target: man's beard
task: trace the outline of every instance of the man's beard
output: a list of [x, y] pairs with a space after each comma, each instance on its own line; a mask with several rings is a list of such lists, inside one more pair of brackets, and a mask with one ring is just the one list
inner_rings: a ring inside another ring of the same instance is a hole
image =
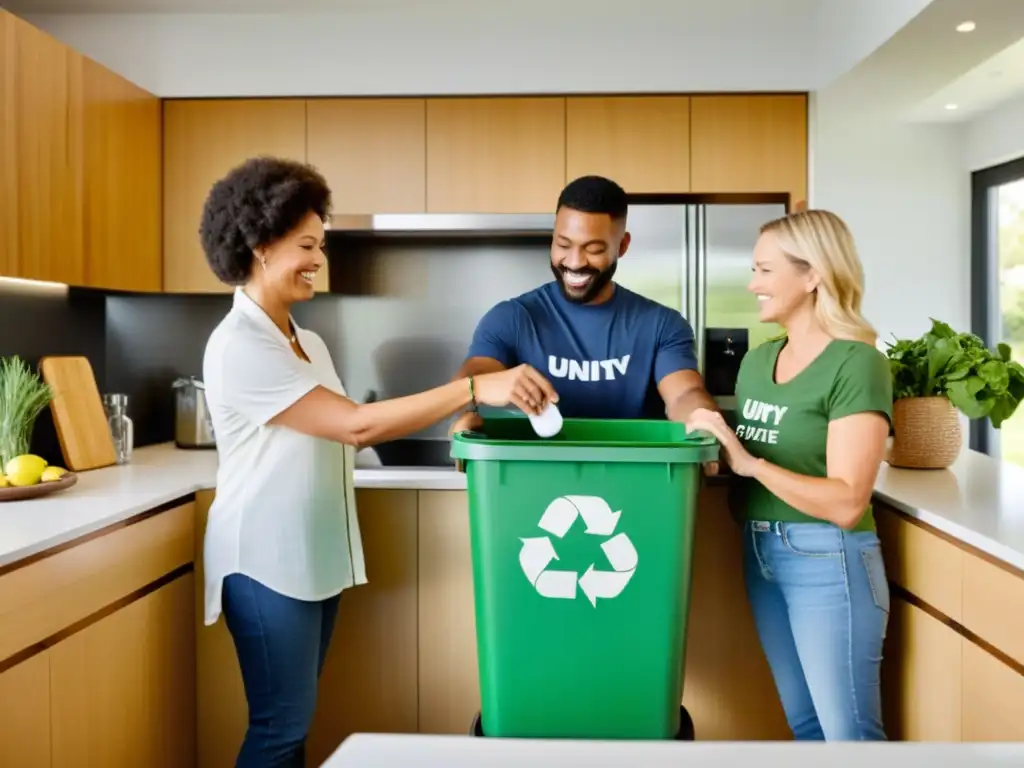
[[565, 281], [564, 272], [569, 270], [551, 264], [551, 270], [560, 288], [563, 297], [568, 301], [575, 304], [587, 304], [593, 301], [606, 287], [612, 280], [617, 268], [617, 260], [602, 272], [591, 267], [571, 271], [578, 273], [594, 275], [582, 293], [568, 286]]

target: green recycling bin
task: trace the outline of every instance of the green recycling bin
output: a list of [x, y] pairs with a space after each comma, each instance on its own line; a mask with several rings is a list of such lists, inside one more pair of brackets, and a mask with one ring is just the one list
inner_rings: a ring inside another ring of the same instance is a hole
[[526, 417], [486, 418], [481, 430], [455, 434], [450, 455], [462, 461], [467, 480], [483, 733], [490, 737], [601, 739], [674, 739], [679, 728], [696, 504], [702, 463], [718, 459], [719, 445], [713, 438], [687, 434], [685, 426], [670, 421], [565, 419], [561, 432], [551, 440], [536, 437]]

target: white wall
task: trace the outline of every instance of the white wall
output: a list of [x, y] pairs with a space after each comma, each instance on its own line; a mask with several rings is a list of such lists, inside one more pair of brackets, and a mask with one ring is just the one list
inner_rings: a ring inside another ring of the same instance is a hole
[[857, 242], [866, 275], [864, 311], [883, 339], [921, 335], [929, 326], [929, 316], [944, 320], [960, 330], [969, 330], [970, 322], [970, 196], [969, 175], [963, 165], [964, 127], [956, 125], [917, 125], [900, 123], [894, 118], [872, 112], [868, 105], [851, 102], [827, 91], [815, 94], [812, 103], [811, 205], [832, 210], [847, 220]]
[[966, 128], [966, 165], [970, 172], [1019, 158], [1024, 156], [1024, 93], [1017, 97], [976, 118]]

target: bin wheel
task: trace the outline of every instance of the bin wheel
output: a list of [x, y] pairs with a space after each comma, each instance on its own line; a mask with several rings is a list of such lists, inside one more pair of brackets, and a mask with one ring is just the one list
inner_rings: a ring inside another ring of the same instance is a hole
[[485, 735], [482, 728], [481, 713], [478, 711], [474, 717], [471, 727], [468, 734], [473, 737], [482, 737]]
[[[690, 715], [685, 707], [680, 706], [680, 726], [674, 740], [683, 741], [695, 741], [695, 731], [694, 724]], [[485, 737], [482, 726], [481, 713], [478, 711], [474, 717], [468, 734], [472, 737]]]
[[695, 741], [695, 730], [693, 721], [686, 708], [680, 705], [680, 725], [679, 730], [675, 736], [675, 740], [682, 741]]

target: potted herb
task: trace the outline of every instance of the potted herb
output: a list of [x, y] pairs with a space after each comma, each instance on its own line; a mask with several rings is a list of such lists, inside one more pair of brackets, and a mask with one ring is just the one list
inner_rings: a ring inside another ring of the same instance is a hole
[[0, 359], [0, 467], [5, 466], [11, 459], [28, 453], [36, 420], [41, 411], [50, 403], [52, 396], [51, 388], [17, 356]]
[[892, 373], [894, 404], [894, 439], [888, 462], [892, 466], [914, 468], [948, 468], [961, 451], [962, 437], [957, 411], [974, 420], [987, 418], [996, 429], [1014, 413], [1024, 393], [1024, 366], [1010, 359], [1011, 351], [1008, 345], [1000, 343], [993, 353], [975, 334], [955, 332], [948, 324], [932, 319], [932, 328], [916, 340], [896, 340], [887, 351]]

